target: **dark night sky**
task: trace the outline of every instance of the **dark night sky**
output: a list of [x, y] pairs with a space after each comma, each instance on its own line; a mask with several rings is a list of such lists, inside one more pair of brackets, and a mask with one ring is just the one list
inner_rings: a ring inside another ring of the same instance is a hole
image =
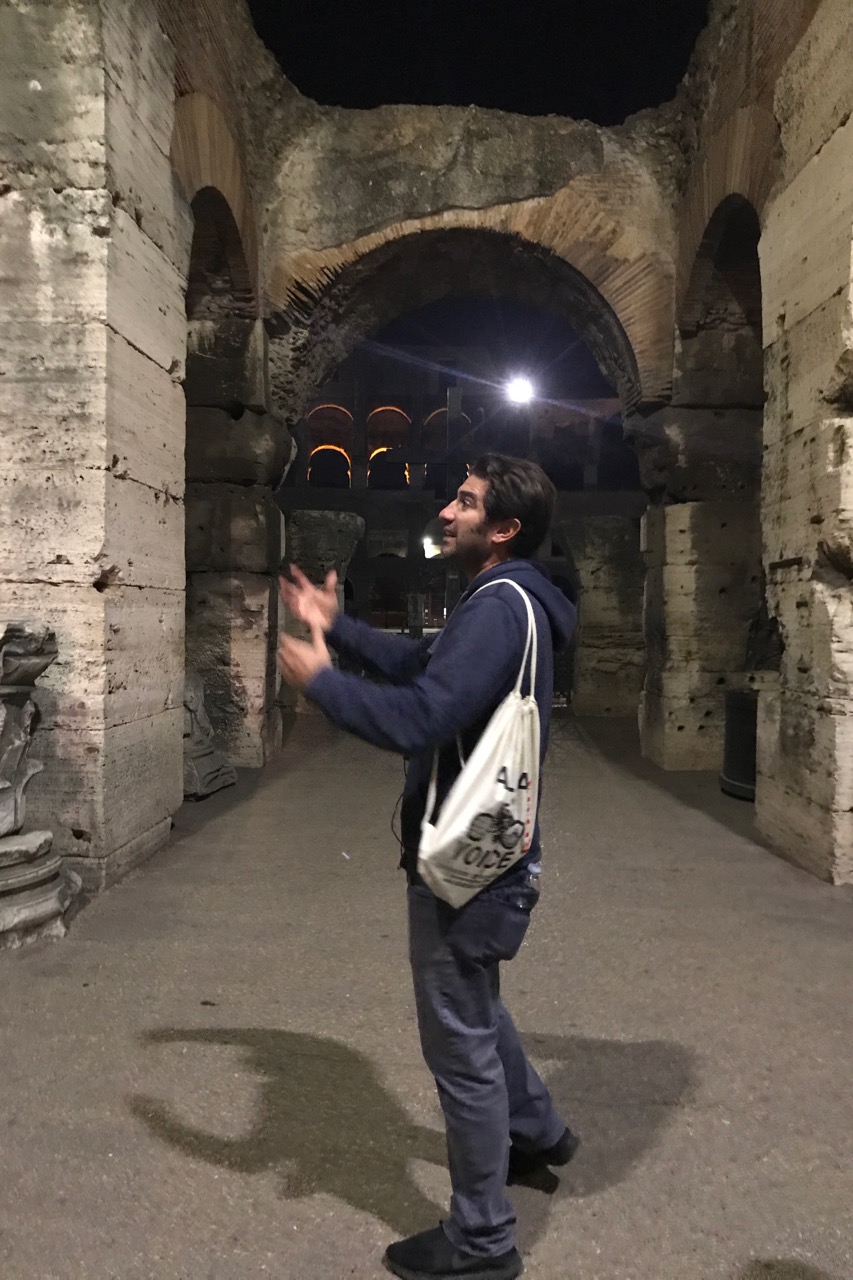
[[707, 15], [707, 0], [515, 0], [296, 0], [248, 0], [257, 31], [300, 92], [326, 105], [366, 108], [386, 103], [477, 105], [531, 114], [558, 114], [613, 125], [641, 108], [655, 106], [672, 98]]

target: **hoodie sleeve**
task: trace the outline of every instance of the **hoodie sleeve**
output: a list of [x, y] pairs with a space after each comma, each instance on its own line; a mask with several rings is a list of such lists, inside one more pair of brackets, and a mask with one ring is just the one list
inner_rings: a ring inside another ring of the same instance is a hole
[[326, 636], [327, 640], [337, 651], [356, 658], [369, 670], [395, 682], [402, 682], [411, 679], [423, 669], [423, 654], [432, 642], [413, 639], [403, 636], [385, 633], [360, 620], [339, 614]]
[[306, 696], [317, 704], [335, 724], [379, 747], [410, 755], [453, 740], [458, 732], [488, 715], [511, 689], [520, 667], [527, 630], [509, 603], [496, 595], [487, 595], [466, 605], [453, 626], [448, 626], [426, 668], [402, 686], [377, 685], [351, 674], [327, 668], [319, 672], [306, 688]]

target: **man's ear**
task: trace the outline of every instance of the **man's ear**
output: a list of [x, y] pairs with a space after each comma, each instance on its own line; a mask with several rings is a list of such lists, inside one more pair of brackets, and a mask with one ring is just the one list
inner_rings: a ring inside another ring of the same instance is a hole
[[504, 544], [511, 540], [520, 532], [521, 526], [519, 519], [514, 517], [508, 520], [498, 522], [493, 528], [491, 538], [492, 542], [498, 544]]

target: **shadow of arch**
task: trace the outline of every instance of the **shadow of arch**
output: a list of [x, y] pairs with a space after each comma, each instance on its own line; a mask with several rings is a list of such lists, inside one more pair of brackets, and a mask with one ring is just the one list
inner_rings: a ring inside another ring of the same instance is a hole
[[[302, 1033], [252, 1028], [168, 1029], [149, 1032], [143, 1039], [149, 1045], [188, 1044], [237, 1047], [261, 1082], [258, 1110], [250, 1133], [233, 1140], [185, 1123], [156, 1099], [136, 1094], [129, 1101], [130, 1110], [156, 1137], [192, 1157], [244, 1174], [277, 1171], [285, 1199], [325, 1193], [383, 1221], [396, 1231], [407, 1234], [434, 1223], [443, 1212], [416, 1187], [407, 1165], [412, 1158], [445, 1165], [444, 1135], [412, 1122], [397, 1100], [384, 1088], [371, 1061], [340, 1042]], [[583, 1136], [583, 1147], [563, 1177], [564, 1193], [578, 1198], [593, 1195], [623, 1180], [658, 1139], [695, 1086], [694, 1054], [680, 1045], [657, 1040], [633, 1043], [535, 1034], [523, 1037], [531, 1053], [549, 1064], [545, 1074], [556, 1104]], [[551, 1173], [512, 1190], [519, 1211], [521, 1247], [528, 1248], [546, 1230], [550, 1201], [537, 1192], [553, 1193], [561, 1181]]]
[[312, 290], [304, 289], [268, 320], [267, 327], [274, 340], [271, 345], [272, 374], [279, 402], [295, 405], [297, 413], [303, 412], [315, 391], [361, 342], [382, 330], [391, 320], [441, 299], [465, 297], [506, 298], [562, 318], [584, 339], [610, 382], [617, 387], [626, 408], [643, 398], [636, 354], [618, 316], [606, 299], [580, 271], [551, 251], [507, 232], [455, 228], [418, 232], [382, 245], [346, 266]]
[[755, 1260], [748, 1265], [744, 1271], [738, 1273], [736, 1280], [836, 1280], [833, 1276], [808, 1264], [795, 1260]]

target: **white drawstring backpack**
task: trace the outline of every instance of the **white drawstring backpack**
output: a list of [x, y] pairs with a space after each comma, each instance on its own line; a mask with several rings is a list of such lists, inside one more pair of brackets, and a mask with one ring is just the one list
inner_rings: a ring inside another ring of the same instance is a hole
[[[494, 712], [467, 762], [456, 739], [462, 768], [449, 791], [436, 822], [432, 822], [437, 796], [438, 750], [435, 750], [418, 854], [418, 873], [434, 894], [457, 909], [512, 866], [530, 849], [535, 825], [539, 788], [540, 720], [534, 693], [537, 661], [537, 631], [532, 607], [526, 592], [511, 579], [501, 578], [484, 585], [478, 591], [506, 582], [522, 595], [527, 610], [528, 634], [516, 685]], [[522, 696], [522, 685], [529, 658], [529, 695]]]

